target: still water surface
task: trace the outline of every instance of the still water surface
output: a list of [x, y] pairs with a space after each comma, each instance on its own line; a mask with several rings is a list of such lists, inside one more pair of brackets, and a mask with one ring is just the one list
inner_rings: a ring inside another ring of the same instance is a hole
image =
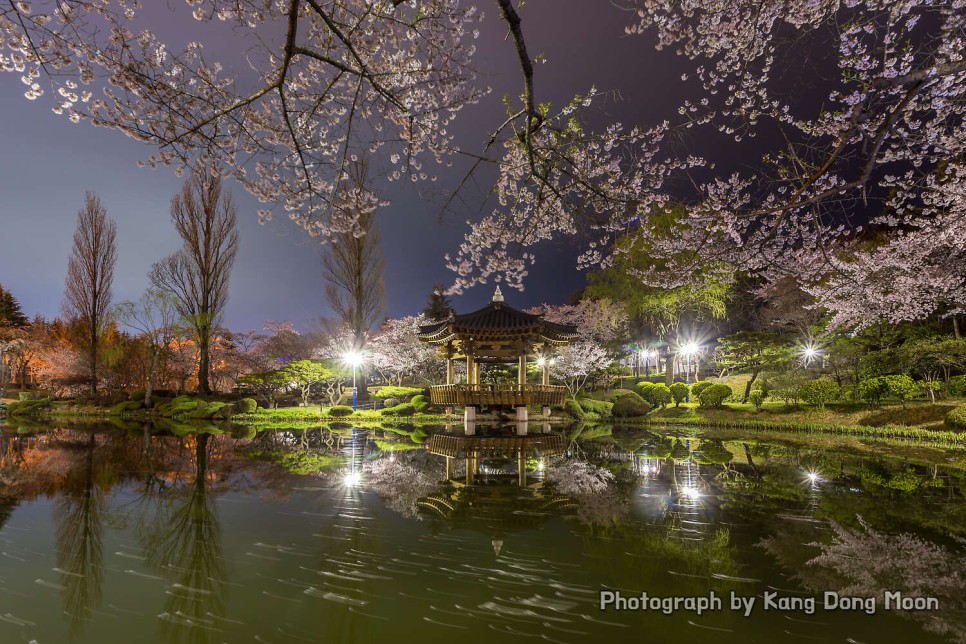
[[[725, 441], [598, 427], [522, 437], [481, 428], [475, 437], [428, 438], [423, 432], [371, 429], [170, 434], [150, 427], [69, 429], [5, 426], [0, 449], [0, 642], [427, 642], [536, 642], [745, 641], [911, 642], [966, 641], [966, 570], [962, 454], [949, 454], [947, 466], [926, 466], [908, 459], [864, 456], [825, 447], [765, 443], [752, 437]], [[671, 612], [599, 610], [601, 590], [633, 597], [720, 597], [723, 608], [699, 614], [684, 605]], [[939, 611], [887, 612], [882, 601], [889, 590], [938, 599]], [[865, 601], [846, 611], [823, 608], [825, 593], [875, 598], [874, 615]], [[730, 595], [753, 603], [748, 614], [731, 608]]]

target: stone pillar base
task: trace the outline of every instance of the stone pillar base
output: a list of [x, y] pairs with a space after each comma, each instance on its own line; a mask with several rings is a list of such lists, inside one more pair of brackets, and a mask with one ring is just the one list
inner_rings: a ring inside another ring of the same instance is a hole
[[473, 406], [466, 406], [464, 409], [464, 422], [474, 422], [476, 419], [476, 408]]
[[542, 411], [542, 415], [545, 416], [550, 416], [551, 414], [551, 408], [548, 406], [543, 406]]
[[528, 423], [525, 421], [518, 421], [516, 424], [516, 435], [521, 436], [526, 436], [528, 433]]
[[464, 424], [464, 435], [468, 436], [472, 436], [476, 434], [476, 425], [475, 421], [466, 421]]
[[528, 421], [528, 410], [526, 406], [516, 407], [516, 421]]

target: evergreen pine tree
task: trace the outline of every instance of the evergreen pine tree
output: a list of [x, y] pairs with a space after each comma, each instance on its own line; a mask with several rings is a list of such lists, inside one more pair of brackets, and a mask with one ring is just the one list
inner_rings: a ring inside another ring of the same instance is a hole
[[433, 287], [428, 299], [428, 303], [423, 312], [430, 320], [443, 320], [455, 312], [445, 292], [445, 286], [437, 282]]
[[0, 284], [0, 326], [8, 326], [21, 327], [29, 325], [29, 321], [22, 311], [20, 303], [10, 292], [6, 290]]

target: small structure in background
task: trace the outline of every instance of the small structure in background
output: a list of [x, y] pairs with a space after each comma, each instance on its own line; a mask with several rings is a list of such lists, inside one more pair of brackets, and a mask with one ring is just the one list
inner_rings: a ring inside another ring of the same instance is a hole
[[[515, 408], [517, 421], [527, 420], [527, 405], [541, 405], [546, 416], [550, 407], [563, 405], [567, 388], [549, 384], [549, 362], [556, 350], [578, 337], [576, 327], [545, 321], [542, 316], [525, 313], [506, 305], [498, 285], [490, 303], [477, 311], [460, 315], [451, 315], [447, 320], [420, 327], [419, 340], [439, 347], [440, 356], [447, 360], [447, 384], [430, 387], [432, 404], [465, 407], [464, 417], [467, 422], [475, 421], [478, 406]], [[517, 384], [480, 384], [480, 365], [484, 363], [518, 364]], [[530, 358], [542, 366], [542, 384], [527, 384], [526, 364]], [[454, 383], [454, 360], [466, 359], [466, 383]]]

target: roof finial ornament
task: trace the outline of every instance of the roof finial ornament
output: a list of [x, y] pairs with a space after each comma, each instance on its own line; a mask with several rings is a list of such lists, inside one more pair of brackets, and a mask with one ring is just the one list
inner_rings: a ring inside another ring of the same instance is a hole
[[504, 302], [504, 298], [499, 286], [498, 284], [492, 298], [492, 302]]

